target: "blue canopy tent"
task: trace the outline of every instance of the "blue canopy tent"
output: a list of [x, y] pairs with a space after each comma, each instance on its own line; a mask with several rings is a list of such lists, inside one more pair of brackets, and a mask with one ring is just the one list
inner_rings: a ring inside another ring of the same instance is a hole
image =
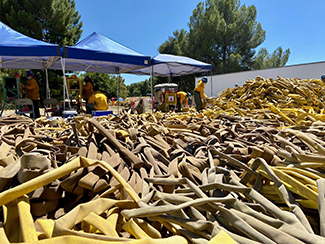
[[[82, 71], [116, 74], [126, 73], [136, 69], [150, 66], [150, 57], [139, 53], [114, 41], [107, 37], [97, 32], [93, 32], [93, 33], [73, 46], [66, 46], [60, 49], [62, 53], [63, 73], [65, 70]], [[53, 69], [59, 69], [60, 67], [59, 63], [56, 63], [49, 68]], [[119, 96], [119, 81], [118, 83], [118, 98]], [[120, 75], [117, 79], [120, 80]]]
[[153, 100], [153, 91], [152, 76], [167, 77], [173, 77], [187, 75], [196, 73], [200, 73], [207, 72], [212, 70], [212, 65], [187, 57], [168, 54], [160, 54], [151, 59], [151, 67], [144, 68], [136, 70], [130, 71], [129, 73], [141, 75], [151, 75], [151, 97]]
[[[61, 54], [59, 46], [56, 44], [52, 44], [31, 38], [20, 33], [12, 29], [6, 25], [0, 22], [0, 68], [17, 69], [45, 69], [47, 77], [47, 69], [60, 58]], [[46, 78], [46, 95], [48, 98], [49, 94], [48, 78]]]

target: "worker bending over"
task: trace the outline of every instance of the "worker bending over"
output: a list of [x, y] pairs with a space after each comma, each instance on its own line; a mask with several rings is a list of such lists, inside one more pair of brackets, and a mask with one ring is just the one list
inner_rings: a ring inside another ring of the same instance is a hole
[[205, 85], [208, 81], [209, 80], [205, 77], [201, 78], [203, 79], [200, 79], [197, 85], [194, 90], [194, 97], [197, 111], [201, 111], [202, 109], [203, 102], [205, 101], [207, 97], [205, 93], [204, 92]]
[[177, 105], [178, 111], [181, 111], [182, 108], [185, 107], [186, 103], [187, 105], [188, 96], [189, 98], [189, 93], [188, 93], [182, 91], [178, 92], [177, 93]]
[[26, 72], [27, 80], [25, 88], [26, 98], [28, 98], [32, 100], [34, 109], [35, 117], [35, 119], [40, 117], [39, 102], [39, 87], [37, 81], [34, 79], [32, 71], [28, 71]]
[[88, 102], [86, 105], [86, 112], [87, 114], [91, 114], [92, 110], [106, 110], [108, 109], [107, 98], [103, 93], [99, 91], [99, 88], [96, 84], [93, 88], [94, 93], [89, 97]]

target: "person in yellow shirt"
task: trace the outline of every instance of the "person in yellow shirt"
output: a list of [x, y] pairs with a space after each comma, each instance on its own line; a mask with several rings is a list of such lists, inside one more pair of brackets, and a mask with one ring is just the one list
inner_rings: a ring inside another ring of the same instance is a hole
[[178, 91], [180, 92], [177, 92], [177, 103], [178, 111], [181, 111], [182, 108], [185, 107], [186, 103], [188, 99], [188, 94], [190, 94], [182, 91]]
[[88, 100], [93, 93], [93, 83], [92, 79], [88, 76], [87, 75], [84, 79], [84, 80], [86, 83], [83, 87], [82, 92], [82, 96], [86, 103], [86, 106], [87, 108]]
[[194, 97], [197, 111], [201, 111], [202, 109], [203, 102], [207, 97], [204, 91], [205, 86], [208, 81], [207, 77], [202, 77], [204, 78], [200, 79], [197, 85], [194, 90]]
[[32, 99], [35, 113], [35, 119], [40, 117], [39, 104], [39, 96], [40, 98], [39, 91], [39, 87], [37, 81], [34, 79], [32, 71], [28, 71], [26, 72], [27, 80], [25, 88], [26, 98]]
[[86, 112], [87, 114], [91, 114], [92, 110], [106, 110], [108, 109], [107, 98], [103, 93], [99, 91], [99, 88], [96, 84], [93, 88], [94, 93], [89, 97], [88, 102], [86, 105]]

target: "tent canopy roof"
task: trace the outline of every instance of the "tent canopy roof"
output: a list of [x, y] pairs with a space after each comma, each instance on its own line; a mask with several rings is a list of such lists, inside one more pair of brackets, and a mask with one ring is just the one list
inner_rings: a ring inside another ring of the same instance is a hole
[[[109, 38], [95, 31], [87, 37], [73, 46], [74, 47], [67, 47], [68, 50], [77, 49], [82, 49], [95, 51], [109, 53], [128, 55], [132, 55], [139, 56], [143, 57], [144, 55], [137, 52], [117, 42], [116, 42]], [[73, 57], [73, 55], [69, 53], [68, 57]]]
[[[212, 65], [187, 57], [168, 54], [160, 54], [152, 58], [151, 62], [153, 70], [153, 76], [170, 77], [180, 76], [211, 71]], [[142, 68], [142, 69], [131, 71], [130, 73], [141, 75], [151, 75], [151, 68]]]
[[50, 65], [55, 61], [58, 60], [61, 55], [59, 47], [57, 44], [52, 44], [31, 38], [16, 31], [1, 22], [0, 23], [0, 68], [19, 68], [26, 69], [24, 68], [35, 69], [42, 69]]
[[[150, 65], [150, 57], [137, 52], [97, 32], [95, 32], [73, 46], [64, 46], [60, 52], [58, 44], [52, 44], [37, 40], [24, 35], [12, 29], [6, 25], [0, 22], [0, 68], [44, 69], [42, 68], [62, 69], [61, 63], [57, 61], [61, 55], [65, 58], [65, 70], [84, 71], [103, 73], [129, 73], [146, 75], [150, 75], [151, 71]], [[210, 71], [212, 66], [197, 60], [186, 57], [167, 54], [159, 54], [151, 60], [153, 67], [153, 76], [163, 76], [170, 77], [179, 76]]]
[[[93, 32], [93, 33], [73, 46], [66, 46], [61, 49], [62, 55], [65, 59], [65, 70], [84, 71], [103, 73], [124, 73], [130, 70], [137, 69], [144, 67], [149, 66], [150, 62], [150, 57], [139, 53], [114, 41], [107, 37], [97, 32]], [[50, 68], [55, 68], [59, 65], [57, 64]]]

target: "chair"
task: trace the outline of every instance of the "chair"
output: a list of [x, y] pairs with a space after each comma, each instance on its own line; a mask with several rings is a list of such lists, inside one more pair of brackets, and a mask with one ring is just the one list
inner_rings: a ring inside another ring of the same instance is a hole
[[53, 98], [49, 99], [45, 99], [43, 100], [43, 104], [45, 109], [44, 112], [44, 116], [45, 116], [49, 117], [49, 113], [57, 112], [61, 112], [58, 110], [60, 110], [59, 105], [59, 101], [57, 99]]
[[[18, 114], [25, 115], [26, 117], [26, 114], [33, 114], [33, 118], [35, 118], [35, 114], [33, 102], [31, 99], [27, 98], [20, 98], [15, 100], [15, 113]], [[29, 106], [33, 107], [32, 108], [31, 110]]]

